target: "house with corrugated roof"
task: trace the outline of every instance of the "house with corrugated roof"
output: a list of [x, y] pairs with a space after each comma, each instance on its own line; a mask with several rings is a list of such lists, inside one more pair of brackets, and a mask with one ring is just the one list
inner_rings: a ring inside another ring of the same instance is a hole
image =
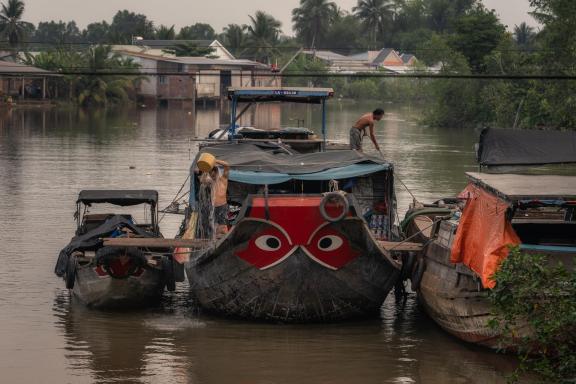
[[51, 98], [56, 97], [55, 93], [56, 89], [52, 80], [62, 76], [33, 66], [21, 64], [13, 61], [0, 61], [0, 102], [46, 102]]
[[203, 57], [177, 57], [173, 55], [159, 52], [157, 48], [148, 49], [140, 45], [137, 51], [133, 48], [125, 49], [121, 46], [114, 46], [113, 50], [124, 57], [130, 58], [140, 66], [140, 71], [145, 78], [138, 90], [138, 95], [145, 104], [183, 105], [193, 103], [198, 100], [208, 100], [219, 101], [226, 96], [226, 89], [231, 86], [262, 86], [266, 85], [279, 86], [281, 82], [280, 78], [276, 78], [271, 67], [251, 60], [227, 59], [218, 59]]

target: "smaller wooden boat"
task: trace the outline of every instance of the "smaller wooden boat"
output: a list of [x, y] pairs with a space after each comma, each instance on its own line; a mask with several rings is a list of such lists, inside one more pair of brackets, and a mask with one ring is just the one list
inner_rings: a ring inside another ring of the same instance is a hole
[[[545, 254], [551, 264], [561, 263], [568, 268], [575, 268], [576, 252], [576, 176], [467, 173], [469, 185], [457, 198], [444, 199], [430, 205], [413, 206], [408, 212], [402, 224], [405, 234], [426, 245], [424, 252], [410, 265], [412, 285], [429, 316], [446, 331], [465, 341], [493, 348], [514, 348], [513, 341], [488, 324], [494, 317], [488, 294], [495, 284], [491, 277], [508, 254], [508, 245], [515, 245], [528, 254]], [[484, 132], [478, 158], [495, 165], [510, 165], [552, 162], [557, 159], [565, 162], [576, 161], [576, 155], [568, 150], [562, 151], [563, 143], [576, 143], [576, 135], [545, 141], [546, 133], [520, 131], [512, 132], [499, 130], [493, 133]], [[545, 143], [561, 149], [556, 152], [542, 147], [530, 156], [529, 148], [536, 143]], [[514, 331], [517, 337], [529, 336], [531, 331], [520, 322]], [[531, 143], [523, 143], [519, 136], [529, 136]]]
[[[78, 224], [75, 238], [60, 252], [54, 273], [65, 280], [66, 286], [77, 299], [89, 306], [101, 308], [145, 306], [157, 302], [161, 297], [165, 287], [169, 290], [175, 290], [174, 265], [170, 249], [155, 249], [153, 253], [146, 248], [109, 246], [104, 246], [103, 238], [162, 238], [158, 225], [158, 192], [151, 190], [85, 190], [80, 192], [77, 202], [77, 210], [75, 216]], [[132, 213], [93, 213], [89, 211], [95, 204], [119, 207], [130, 207], [143, 205], [148, 213], [145, 223], [137, 223]]]

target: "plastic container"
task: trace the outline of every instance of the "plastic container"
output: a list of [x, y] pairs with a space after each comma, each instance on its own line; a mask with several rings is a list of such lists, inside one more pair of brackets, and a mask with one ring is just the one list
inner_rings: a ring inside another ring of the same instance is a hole
[[215, 156], [209, 153], [202, 153], [197, 162], [198, 169], [202, 172], [209, 172], [214, 168], [216, 159]]

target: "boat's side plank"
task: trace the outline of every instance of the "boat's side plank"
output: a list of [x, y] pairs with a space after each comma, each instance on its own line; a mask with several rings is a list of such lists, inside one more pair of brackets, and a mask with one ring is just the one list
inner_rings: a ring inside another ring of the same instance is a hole
[[409, 252], [419, 252], [423, 250], [423, 245], [419, 243], [407, 242], [398, 242], [382, 241], [378, 241], [378, 245], [386, 251]]
[[103, 238], [103, 246], [116, 247], [161, 248], [183, 247], [181, 248], [204, 248], [209, 244], [209, 240], [187, 239], [177, 239], [155, 238]]

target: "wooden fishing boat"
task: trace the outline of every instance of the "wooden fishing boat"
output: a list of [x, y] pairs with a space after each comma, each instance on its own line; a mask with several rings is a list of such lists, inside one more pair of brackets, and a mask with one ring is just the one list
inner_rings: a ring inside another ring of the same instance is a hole
[[[158, 192], [151, 190], [82, 190], [77, 200], [77, 210], [75, 216], [77, 223], [76, 235], [67, 246], [60, 252], [54, 273], [64, 279], [73, 296], [90, 307], [105, 308], [117, 308], [152, 305], [160, 299], [165, 287], [169, 290], [174, 290], [175, 286], [174, 270], [171, 249], [155, 249], [153, 253], [144, 248], [104, 246], [103, 238], [162, 238], [158, 225]], [[144, 223], [138, 224], [131, 213], [93, 213], [89, 210], [96, 204], [103, 206], [128, 207], [140, 205], [146, 206], [149, 216]]]
[[[427, 245], [424, 253], [412, 263], [412, 288], [417, 290], [420, 301], [430, 317], [444, 329], [462, 340], [493, 348], [513, 348], [515, 343], [488, 324], [494, 317], [488, 294], [495, 284], [490, 277], [497, 269], [499, 264], [508, 254], [508, 245], [518, 245], [523, 252], [547, 255], [550, 263], [561, 263], [568, 268], [574, 268], [576, 253], [576, 176], [467, 173], [469, 185], [458, 198], [444, 199], [427, 206], [414, 206], [408, 212], [402, 226], [406, 234]], [[481, 164], [501, 165], [533, 164], [558, 159], [565, 163], [576, 160], [574, 153], [567, 150], [562, 157], [562, 142], [572, 145], [570, 137], [556, 141], [536, 139], [527, 131], [497, 131], [483, 133], [480, 144], [479, 159], [484, 159]], [[529, 335], [530, 331], [526, 325], [519, 324], [515, 331], [518, 338]], [[536, 144], [538, 148], [534, 154], [528, 149]], [[547, 150], [546, 145], [558, 150]], [[526, 135], [531, 145], [526, 145]], [[513, 148], [505, 148], [509, 143]]]
[[[392, 163], [354, 151], [326, 149], [337, 147], [300, 130], [284, 130], [281, 138], [276, 131], [248, 133], [248, 137], [240, 135], [231, 127], [226, 142], [204, 144], [196, 158], [207, 152], [230, 164], [227, 204], [239, 210], [237, 216], [230, 220], [228, 233], [203, 249], [193, 252], [185, 264], [193, 300], [205, 310], [232, 317], [279, 322], [323, 322], [365, 317], [377, 314], [385, 298], [400, 276], [401, 260], [386, 250], [384, 241], [393, 239], [393, 222], [396, 208]], [[258, 88], [242, 88], [229, 90], [233, 106], [233, 123], [237, 102], [290, 101], [325, 104], [325, 100], [332, 95], [332, 89]], [[191, 168], [190, 204], [191, 210], [185, 221], [183, 238], [211, 237], [211, 232], [203, 229], [203, 212], [199, 198], [200, 176], [195, 161]], [[323, 132], [325, 132], [325, 113], [323, 113]]]

